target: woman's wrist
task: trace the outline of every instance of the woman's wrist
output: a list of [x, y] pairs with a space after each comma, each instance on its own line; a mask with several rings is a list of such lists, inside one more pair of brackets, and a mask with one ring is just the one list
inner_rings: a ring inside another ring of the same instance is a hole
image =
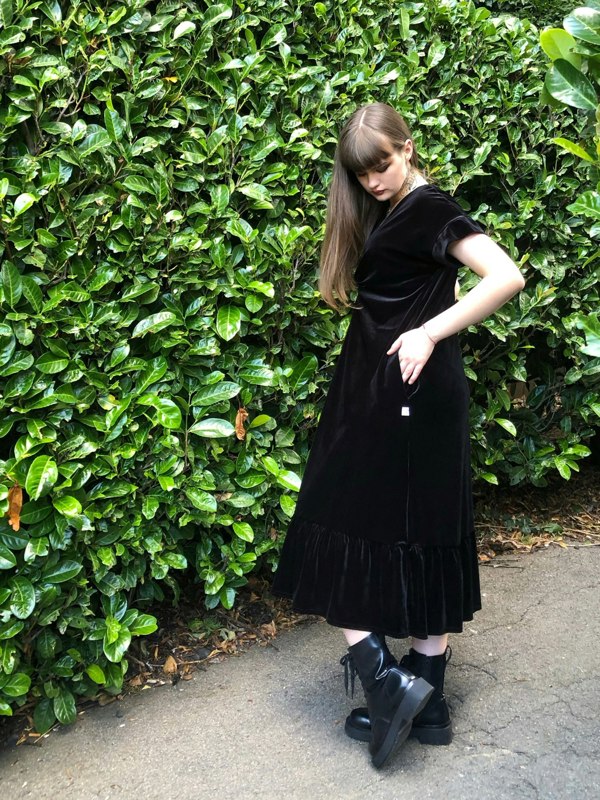
[[428, 331], [424, 324], [422, 324], [421, 327], [424, 331], [432, 343], [436, 346], [437, 342], [431, 335]]

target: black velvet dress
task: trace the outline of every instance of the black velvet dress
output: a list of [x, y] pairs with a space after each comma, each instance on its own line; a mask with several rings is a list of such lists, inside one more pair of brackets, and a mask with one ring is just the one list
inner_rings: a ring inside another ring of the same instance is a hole
[[454, 304], [455, 281], [460, 263], [446, 252], [449, 243], [484, 229], [466, 214], [452, 197], [433, 185], [422, 185], [412, 190], [370, 234], [355, 273], [358, 293], [351, 319], [306, 464], [295, 512], [289, 526], [272, 586], [273, 594], [291, 598], [295, 611], [323, 616], [331, 625], [379, 632], [398, 638], [458, 632], [481, 606], [473, 521], [468, 403], [470, 394], [456, 333], [438, 342], [415, 384], [403, 383], [397, 351], [390, 356], [385, 353], [400, 333], [417, 327]]

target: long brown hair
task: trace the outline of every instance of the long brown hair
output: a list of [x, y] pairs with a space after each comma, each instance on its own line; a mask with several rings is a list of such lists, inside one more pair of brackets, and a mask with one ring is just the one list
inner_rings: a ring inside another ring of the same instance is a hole
[[[336, 310], [351, 306], [348, 298], [349, 292], [355, 288], [354, 271], [360, 258], [367, 237], [375, 224], [385, 213], [383, 204], [364, 190], [355, 175], [373, 169], [392, 154], [389, 149], [389, 143], [396, 150], [400, 150], [408, 139], [412, 139], [410, 131], [403, 118], [391, 107], [381, 102], [363, 106], [354, 112], [342, 129], [335, 155], [333, 172], [328, 201], [325, 236], [321, 254], [319, 282], [319, 290], [326, 303]], [[418, 169], [418, 157], [414, 146], [410, 162], [414, 169]]]

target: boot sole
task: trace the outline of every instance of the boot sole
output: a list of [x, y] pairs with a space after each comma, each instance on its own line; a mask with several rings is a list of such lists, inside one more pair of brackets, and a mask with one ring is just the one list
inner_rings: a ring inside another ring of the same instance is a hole
[[[438, 746], [446, 746], [452, 743], [453, 735], [451, 721], [447, 725], [438, 727], [424, 727], [412, 725], [408, 738], [415, 738], [422, 744]], [[348, 737], [368, 744], [371, 740], [371, 731], [354, 726], [348, 715], [345, 725], [345, 732]]]
[[382, 744], [377, 752], [370, 755], [374, 767], [380, 768], [396, 748], [407, 739], [410, 733], [414, 717], [423, 709], [435, 689], [422, 678], [416, 678], [409, 687], [392, 720]]

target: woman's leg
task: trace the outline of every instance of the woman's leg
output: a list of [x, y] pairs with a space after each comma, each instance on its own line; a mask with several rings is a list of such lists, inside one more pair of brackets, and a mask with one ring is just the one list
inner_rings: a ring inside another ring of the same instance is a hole
[[349, 629], [342, 629], [346, 639], [348, 646], [352, 646], [360, 641], [370, 635], [371, 631], [365, 631]]
[[417, 652], [423, 655], [430, 656], [437, 656], [445, 653], [448, 645], [448, 633], [440, 636], [430, 636], [426, 639], [412, 638], [412, 648]]

